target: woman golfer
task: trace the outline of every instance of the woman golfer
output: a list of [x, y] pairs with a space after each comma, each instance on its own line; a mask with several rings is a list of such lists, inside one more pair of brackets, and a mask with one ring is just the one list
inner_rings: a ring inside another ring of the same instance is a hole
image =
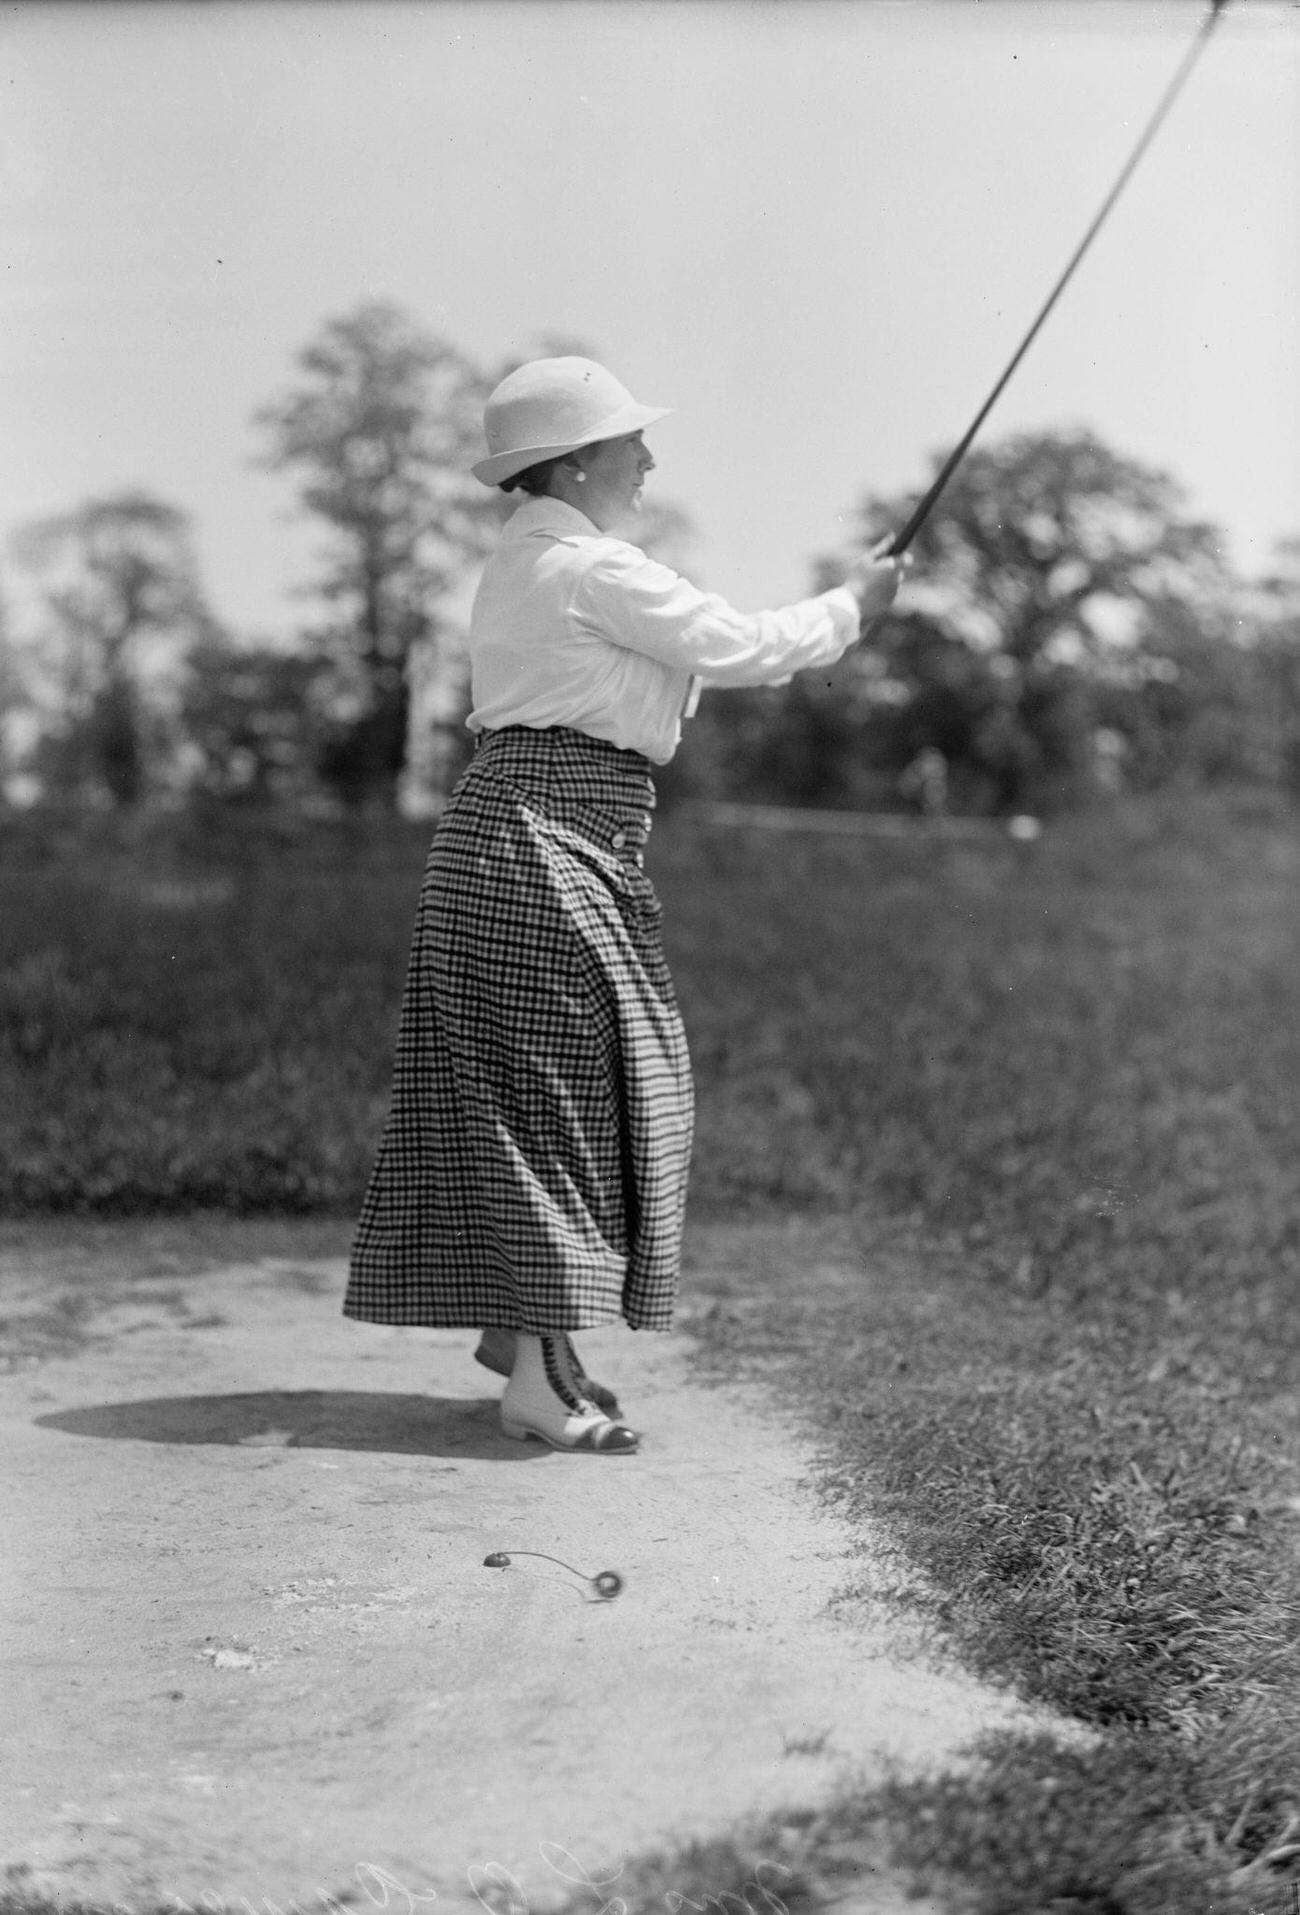
[[500, 1410], [503, 1431], [567, 1449], [622, 1455], [639, 1446], [610, 1392], [586, 1377], [570, 1334], [622, 1318], [635, 1329], [669, 1329], [675, 1300], [692, 1128], [693, 1092], [685, 1036], [660, 942], [660, 906], [642, 865], [655, 797], [651, 770], [671, 759], [700, 685], [754, 687], [834, 662], [895, 597], [900, 565], [873, 554], [839, 587], [777, 611], [745, 615], [650, 559], [611, 530], [636, 510], [652, 459], [641, 435], [666, 409], [641, 406], [607, 370], [581, 357], [528, 362], [495, 388], [483, 415], [489, 455], [472, 469], [483, 483], [525, 493], [482, 577], [469, 627], [475, 755], [438, 822], [423, 883], [401, 1016], [390, 1112], [355, 1236], [344, 1314], [389, 1324], [481, 1328], [478, 1359], [508, 1377]]

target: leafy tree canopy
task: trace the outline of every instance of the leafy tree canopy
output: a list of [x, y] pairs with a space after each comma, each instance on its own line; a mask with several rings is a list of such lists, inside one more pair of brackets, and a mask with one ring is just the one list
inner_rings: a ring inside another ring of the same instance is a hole
[[340, 669], [336, 722], [322, 744], [321, 770], [349, 804], [394, 803], [406, 758], [410, 717], [409, 661], [414, 648], [435, 644], [447, 599], [486, 550], [496, 519], [491, 496], [467, 471], [478, 451], [485, 377], [464, 355], [389, 302], [368, 302], [326, 324], [298, 357], [299, 383], [256, 416], [268, 443], [264, 464], [296, 475], [304, 508], [324, 521], [330, 536], [312, 593], [327, 610], [323, 624], [307, 635]]
[[357, 637], [367, 658], [399, 657], [438, 599], [457, 583], [468, 563], [481, 554], [491, 533], [490, 497], [467, 473], [477, 453], [485, 380], [465, 356], [388, 302], [371, 302], [327, 323], [299, 356], [300, 383], [258, 413], [256, 422], [270, 441], [264, 464], [295, 473], [305, 509], [324, 519], [335, 535], [316, 590], [326, 599], [346, 602], [358, 616]]
[[[710, 717], [713, 761], [742, 766], [749, 795], [786, 795], [818, 804], [934, 804], [936, 790], [957, 809], [1002, 812], [1069, 804], [1099, 783], [1149, 781], [1187, 770], [1203, 776], [1252, 775], [1269, 758], [1258, 737], [1259, 694], [1244, 656], [1241, 586], [1226, 561], [1222, 533], [1189, 512], [1181, 489], [1170, 476], [1116, 452], [1081, 428], [1013, 436], [967, 455], [912, 546], [916, 566], [895, 611], [829, 675], [805, 675], [782, 693], [755, 695]], [[868, 547], [905, 522], [913, 500], [869, 494], [854, 513], [852, 545]], [[815, 584], [823, 588], [843, 574], [843, 559], [827, 556], [817, 563]], [[1210, 725], [1200, 717], [1208, 701], [1228, 715]]]
[[[1016, 436], [968, 455], [912, 546], [917, 568], [906, 602], [936, 628], [978, 650], [997, 651], [1023, 669], [1039, 661], [1102, 664], [1120, 648], [1137, 643], [1143, 632], [1142, 609], [1168, 600], [1196, 599], [1202, 610], [1226, 610], [1232, 592], [1219, 529], [1187, 515], [1182, 489], [1169, 475], [1117, 453], [1082, 429]], [[904, 520], [908, 502], [873, 495], [858, 508], [857, 525], [868, 544]]]
[[190, 646], [214, 628], [203, 597], [186, 513], [137, 487], [90, 500], [67, 512], [34, 522], [15, 535], [15, 556], [37, 582], [44, 610], [38, 700], [50, 715], [40, 756], [44, 782], [70, 796], [108, 798], [117, 804], [133, 804], [165, 770], [172, 747], [163, 688]]
[[191, 540], [188, 515], [142, 489], [128, 489], [29, 524], [14, 537], [17, 561], [39, 579], [45, 604], [68, 641], [79, 640], [91, 654], [87, 665], [110, 671], [131, 642], [143, 635], [189, 636], [207, 621]]

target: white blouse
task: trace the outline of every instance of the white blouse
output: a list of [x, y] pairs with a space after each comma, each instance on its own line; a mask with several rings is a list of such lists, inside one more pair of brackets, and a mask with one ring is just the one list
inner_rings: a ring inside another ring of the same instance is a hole
[[859, 607], [843, 586], [775, 611], [741, 614], [718, 595], [705, 593], [624, 540], [601, 534], [583, 514], [560, 500], [529, 497], [512, 515], [484, 571], [472, 609], [470, 629], [471, 695], [470, 729], [571, 727], [666, 764], [679, 744], [682, 718], [693, 712], [700, 682], [731, 687], [780, 684], [801, 668], [833, 664], [859, 635]]

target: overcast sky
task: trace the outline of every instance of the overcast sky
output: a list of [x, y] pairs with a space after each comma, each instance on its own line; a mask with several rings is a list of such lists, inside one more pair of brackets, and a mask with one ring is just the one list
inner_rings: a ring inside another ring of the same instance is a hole
[[[124, 484], [141, 483], [192, 512], [213, 608], [242, 632], [286, 633], [299, 613], [288, 593], [311, 569], [288, 482], [254, 470], [253, 410], [291, 382], [293, 356], [326, 318], [370, 297], [389, 297], [488, 365], [553, 331], [582, 336], [643, 401], [678, 409], [650, 435], [660, 490], [689, 507], [701, 529], [695, 577], [749, 608], [797, 596], [863, 490], [919, 488], [931, 453], [965, 429], [1087, 226], [1206, 13], [1199, 0], [367, 0], [62, 5], [0, 5], [0, 200], [5, 238], [0, 356], [0, 530]], [[1300, 527], [1300, 9], [1284, 0], [1233, 0], [1168, 124], [985, 429], [986, 441], [1013, 430], [1084, 423], [1118, 449], [1175, 473], [1197, 509], [1227, 527], [1236, 563], [1258, 570], [1275, 538]]]

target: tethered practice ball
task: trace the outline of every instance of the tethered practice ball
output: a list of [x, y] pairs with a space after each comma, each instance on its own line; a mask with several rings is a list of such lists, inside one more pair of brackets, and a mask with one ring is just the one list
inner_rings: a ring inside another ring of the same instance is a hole
[[[621, 1593], [625, 1585], [623, 1577], [617, 1572], [606, 1569], [593, 1577], [585, 1575], [572, 1566], [544, 1552], [523, 1550], [514, 1553], [537, 1557], [557, 1563], [589, 1584], [600, 1600], [613, 1600]], [[512, 1556], [505, 1552], [492, 1552], [484, 1558], [484, 1566], [494, 1568], [505, 1568], [511, 1566]]]

